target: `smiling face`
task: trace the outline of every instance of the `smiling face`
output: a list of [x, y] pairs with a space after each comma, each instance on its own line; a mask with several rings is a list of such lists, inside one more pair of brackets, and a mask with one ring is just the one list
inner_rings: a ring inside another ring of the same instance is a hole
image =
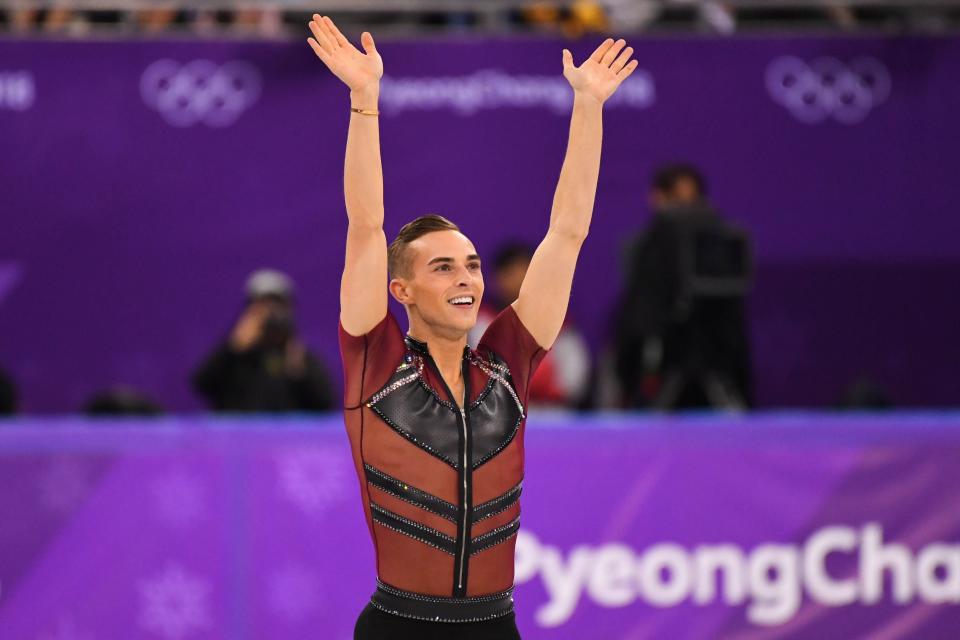
[[425, 324], [431, 332], [449, 339], [460, 339], [476, 324], [478, 311], [484, 290], [484, 284], [479, 256], [470, 240], [458, 231], [444, 230], [425, 234], [410, 242], [406, 249], [409, 268], [405, 270], [405, 277], [397, 276], [390, 283], [390, 291], [398, 301], [405, 305], [411, 318], [411, 329], [417, 321]]

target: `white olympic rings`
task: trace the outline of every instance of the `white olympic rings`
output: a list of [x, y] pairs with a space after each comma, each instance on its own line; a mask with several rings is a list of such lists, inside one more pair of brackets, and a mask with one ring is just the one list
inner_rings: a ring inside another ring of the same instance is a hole
[[170, 125], [178, 127], [188, 127], [201, 122], [212, 127], [225, 127], [234, 123], [241, 114], [259, 99], [262, 82], [260, 73], [252, 64], [242, 61], [230, 61], [219, 65], [209, 60], [200, 59], [183, 64], [167, 59], [161, 59], [151, 64], [141, 76], [140, 85], [141, 96], [147, 105], [157, 110]]
[[784, 56], [771, 61], [766, 70], [766, 86], [771, 98], [784, 106], [801, 122], [812, 124], [822, 122], [831, 117], [844, 124], [855, 124], [861, 122], [877, 106], [889, 97], [892, 85], [890, 73], [882, 62], [873, 57], [860, 57], [847, 64], [831, 57], [818, 58], [809, 63], [792, 56]]

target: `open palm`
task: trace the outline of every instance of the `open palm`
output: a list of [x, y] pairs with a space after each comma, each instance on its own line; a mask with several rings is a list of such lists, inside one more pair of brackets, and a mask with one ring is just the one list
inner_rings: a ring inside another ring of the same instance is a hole
[[377, 51], [371, 34], [365, 31], [361, 36], [361, 44], [365, 52], [361, 52], [347, 40], [329, 17], [315, 14], [308, 26], [315, 37], [307, 39], [309, 44], [316, 54], [336, 76], [353, 91], [361, 91], [378, 83], [383, 74], [383, 63], [381, 57]]
[[592, 97], [602, 103], [614, 93], [618, 87], [638, 67], [638, 62], [630, 59], [634, 51], [632, 47], [623, 48], [627, 43], [623, 40], [606, 39], [579, 67], [574, 65], [572, 54], [564, 48], [563, 55], [564, 75], [575, 92]]

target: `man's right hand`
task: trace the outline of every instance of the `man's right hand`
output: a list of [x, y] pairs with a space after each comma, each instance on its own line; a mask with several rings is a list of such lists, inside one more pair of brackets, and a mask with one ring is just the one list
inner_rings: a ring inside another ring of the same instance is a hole
[[229, 342], [231, 349], [236, 352], [244, 352], [250, 349], [260, 339], [269, 309], [265, 304], [258, 302], [253, 302], [242, 313], [231, 334]]
[[[356, 94], [367, 95], [378, 93], [380, 79], [383, 74], [383, 61], [375, 47], [373, 39], [369, 32], [363, 32], [361, 36], [361, 45], [366, 53], [362, 53], [347, 40], [329, 17], [314, 14], [313, 19], [309, 24], [310, 29], [315, 37], [307, 39], [309, 44], [316, 54], [332, 72]], [[365, 105], [356, 105], [362, 108]]]

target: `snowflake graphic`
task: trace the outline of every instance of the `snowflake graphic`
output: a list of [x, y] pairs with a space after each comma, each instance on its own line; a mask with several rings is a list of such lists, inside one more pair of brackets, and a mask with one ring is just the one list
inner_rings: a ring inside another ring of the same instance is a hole
[[141, 607], [139, 621], [142, 628], [158, 635], [166, 640], [179, 640], [199, 631], [209, 628], [211, 624], [208, 597], [211, 586], [202, 578], [191, 575], [177, 564], [168, 564], [159, 574], [141, 581], [139, 587]]
[[201, 483], [196, 477], [181, 470], [174, 470], [154, 480], [150, 486], [155, 516], [164, 524], [181, 531], [191, 528], [202, 516], [205, 510], [204, 492]]
[[92, 487], [92, 467], [80, 457], [72, 456], [59, 456], [52, 459], [42, 470], [38, 479], [39, 502], [48, 511], [59, 514], [66, 514], [76, 509], [86, 499]]
[[270, 611], [287, 622], [298, 623], [303, 621], [317, 610], [321, 594], [321, 587], [316, 573], [299, 564], [289, 564], [283, 568], [277, 570], [269, 577], [267, 587], [267, 601]]
[[91, 636], [81, 633], [76, 627], [71, 616], [65, 616], [60, 618], [55, 628], [49, 632], [39, 635], [37, 640], [92, 640]]
[[278, 456], [277, 464], [280, 486], [283, 496], [308, 516], [318, 517], [334, 504], [342, 500], [348, 475], [347, 470], [341, 455], [338, 451], [330, 448], [312, 447], [283, 453]]

